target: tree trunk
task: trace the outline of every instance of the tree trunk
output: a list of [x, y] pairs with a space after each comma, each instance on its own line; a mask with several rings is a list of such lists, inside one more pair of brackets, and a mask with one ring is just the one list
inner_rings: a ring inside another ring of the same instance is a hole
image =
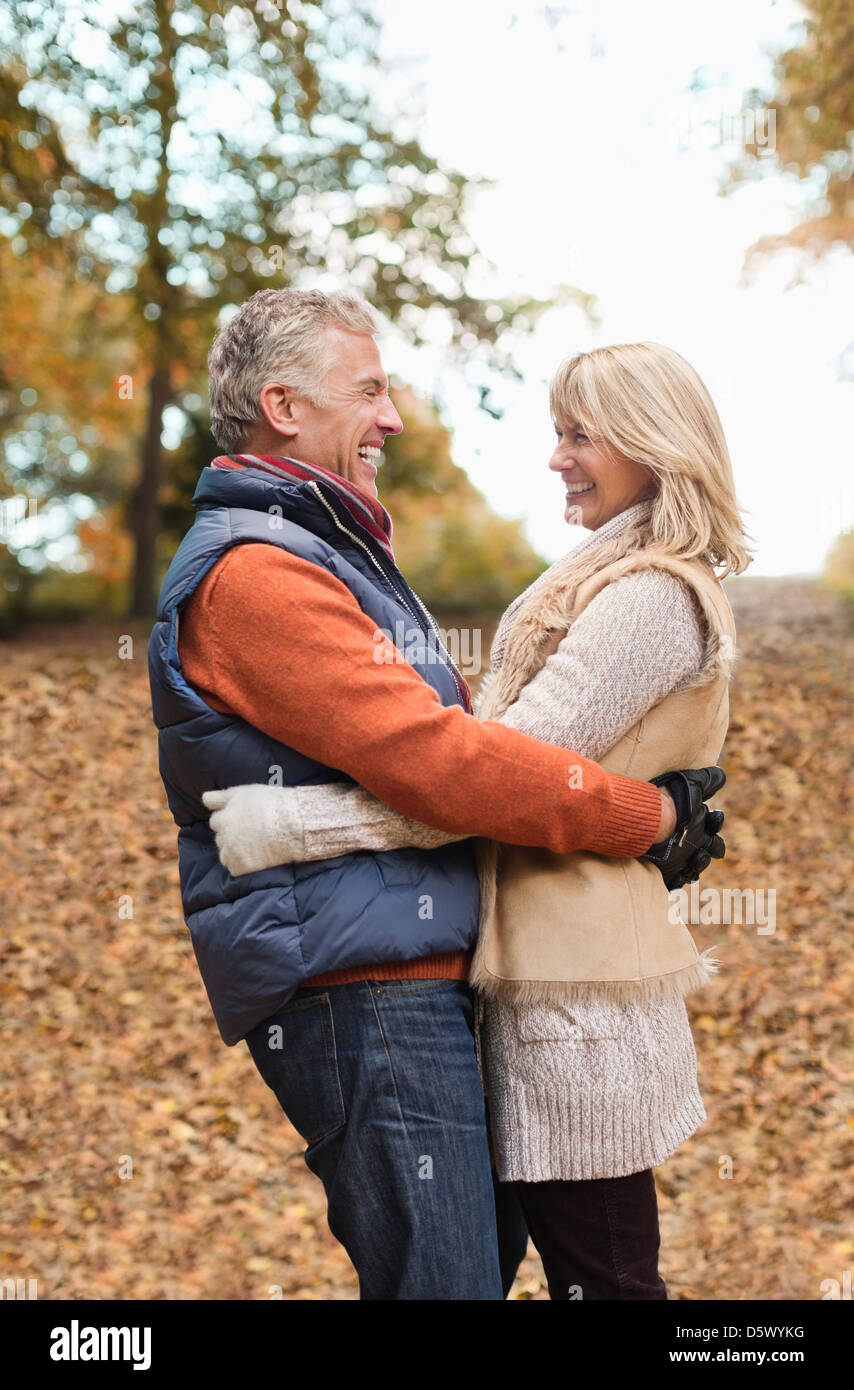
[[154, 615], [157, 595], [156, 549], [159, 530], [159, 500], [162, 466], [162, 449], [161, 438], [163, 410], [171, 399], [171, 380], [168, 366], [159, 366], [154, 369], [149, 385], [147, 421], [141, 454], [141, 472], [131, 500], [131, 531], [134, 538], [135, 551], [131, 598], [128, 617], [147, 618]]

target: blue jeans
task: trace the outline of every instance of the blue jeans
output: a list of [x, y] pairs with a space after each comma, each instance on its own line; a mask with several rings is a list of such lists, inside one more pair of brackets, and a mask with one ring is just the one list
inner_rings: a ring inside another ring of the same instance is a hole
[[498, 1186], [491, 1170], [484, 1103], [475, 1054], [471, 990], [463, 981], [408, 979], [301, 988], [284, 1008], [249, 1032], [246, 1040], [258, 1070], [307, 1146], [304, 1159], [326, 1188], [329, 1228], [346, 1249], [359, 1277], [360, 1297], [365, 1300], [503, 1300], [527, 1247], [527, 1231], [515, 1193], [506, 1185]]

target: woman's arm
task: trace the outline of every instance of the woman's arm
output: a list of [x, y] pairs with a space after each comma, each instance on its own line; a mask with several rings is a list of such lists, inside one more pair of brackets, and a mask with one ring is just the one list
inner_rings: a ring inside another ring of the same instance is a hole
[[326, 859], [359, 850], [388, 850], [409, 845], [429, 850], [465, 838], [430, 827], [396, 812], [360, 786], [326, 783], [312, 786], [288, 787], [249, 784], [203, 794], [204, 803], [215, 812], [210, 821], [222, 862], [233, 876], [268, 868], [284, 862], [303, 862]]
[[[631, 574], [609, 585], [585, 608], [555, 652], [497, 722], [595, 760], [604, 755], [650, 708], [697, 673], [705, 650], [696, 608], [688, 589], [672, 574], [653, 569]], [[381, 851], [410, 846], [429, 850], [466, 838], [430, 827], [395, 811], [360, 786], [327, 783], [296, 788], [249, 785], [205, 794], [205, 804], [216, 812], [210, 819], [224, 865], [234, 876], [283, 863], [320, 860], [362, 849]]]

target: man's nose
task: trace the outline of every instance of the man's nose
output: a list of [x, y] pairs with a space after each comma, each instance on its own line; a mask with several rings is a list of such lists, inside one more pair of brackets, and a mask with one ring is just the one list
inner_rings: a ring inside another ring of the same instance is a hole
[[377, 425], [389, 434], [396, 435], [403, 431], [403, 423], [392, 401], [388, 400], [383, 403], [381, 411], [377, 419]]

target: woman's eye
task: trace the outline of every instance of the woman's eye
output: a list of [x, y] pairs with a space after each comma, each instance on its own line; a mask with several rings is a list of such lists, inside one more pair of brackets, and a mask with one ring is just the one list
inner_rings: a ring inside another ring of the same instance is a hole
[[588, 442], [588, 437], [584, 434], [580, 432], [576, 432], [575, 438], [577, 443], [578, 441]]

